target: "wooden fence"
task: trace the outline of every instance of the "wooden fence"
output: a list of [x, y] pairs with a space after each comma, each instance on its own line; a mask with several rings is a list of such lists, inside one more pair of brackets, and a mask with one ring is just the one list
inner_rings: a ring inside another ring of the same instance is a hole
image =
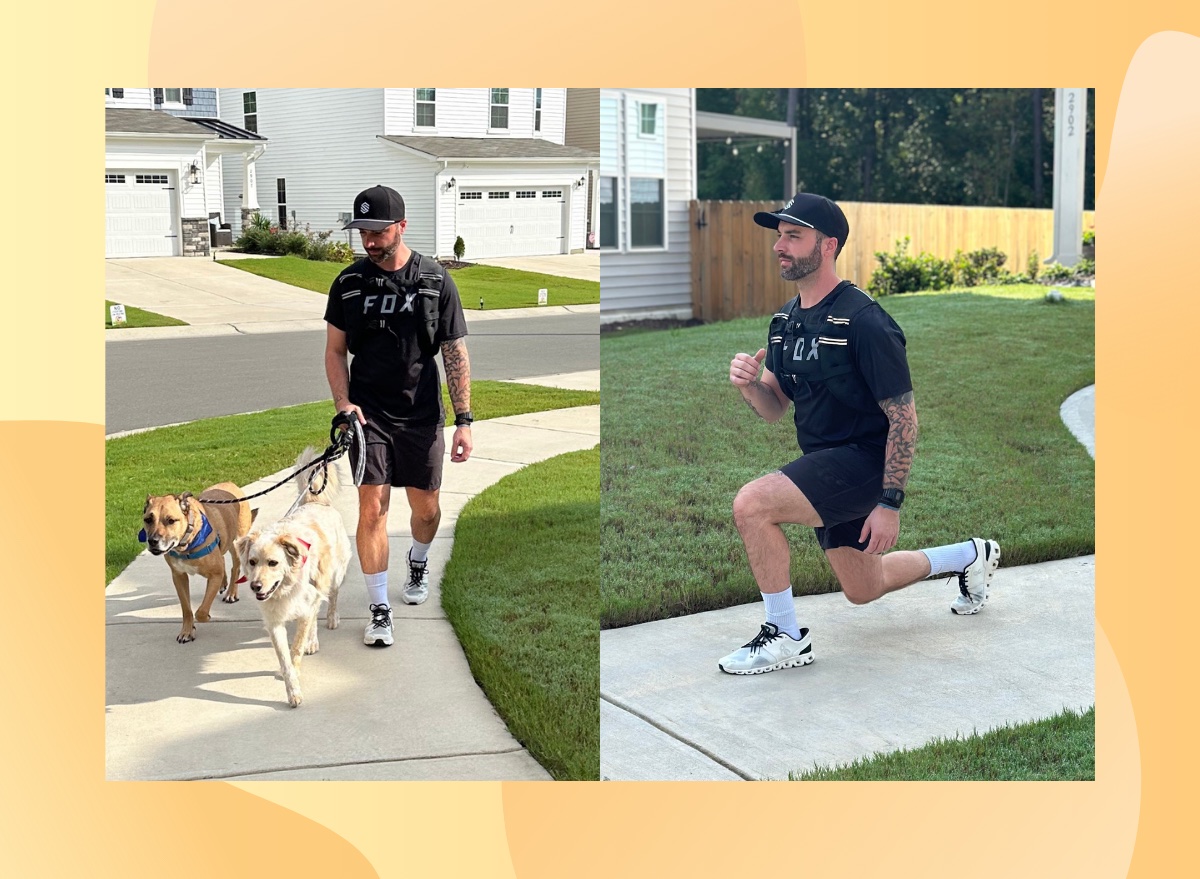
[[[1004, 267], [1013, 272], [1024, 273], [1030, 254], [1036, 251], [1041, 262], [1050, 257], [1053, 247], [1053, 212], [1049, 210], [838, 202], [848, 218], [850, 235], [837, 263], [837, 274], [866, 288], [878, 264], [875, 252], [893, 252], [897, 241], [909, 236], [908, 254], [930, 253], [941, 258], [952, 258], [956, 252], [996, 247], [1008, 256]], [[794, 285], [779, 278], [778, 262], [771, 249], [776, 239], [775, 233], [752, 222], [755, 212], [779, 210], [779, 202], [721, 201], [694, 201], [690, 202], [693, 316], [705, 321], [769, 314], [795, 294]], [[1094, 211], [1084, 212], [1084, 229], [1094, 229]]]

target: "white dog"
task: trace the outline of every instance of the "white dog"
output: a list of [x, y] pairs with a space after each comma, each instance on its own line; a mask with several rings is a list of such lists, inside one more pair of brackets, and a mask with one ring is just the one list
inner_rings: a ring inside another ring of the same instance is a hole
[[[303, 702], [298, 672], [302, 655], [318, 652], [317, 620], [321, 602], [328, 599], [327, 625], [330, 630], [338, 627], [337, 594], [350, 561], [351, 545], [342, 517], [331, 505], [331, 496], [338, 488], [336, 469], [331, 463], [322, 471], [321, 467], [296, 475], [296, 483], [305, 496], [295, 512], [272, 525], [251, 532], [235, 541], [234, 547], [251, 590], [259, 604], [270, 639], [278, 657], [289, 704], [294, 708]], [[314, 460], [313, 448], [306, 448], [295, 464], [300, 468]], [[288, 651], [286, 623], [297, 619], [296, 634]], [[321, 492], [313, 492], [314, 484]]]

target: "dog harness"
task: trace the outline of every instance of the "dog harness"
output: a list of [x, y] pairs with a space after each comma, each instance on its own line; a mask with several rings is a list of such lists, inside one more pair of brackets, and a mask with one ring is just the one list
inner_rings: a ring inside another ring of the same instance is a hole
[[[849, 281], [842, 281], [829, 295], [833, 297], [829, 312], [820, 327], [806, 327], [804, 316], [795, 314], [799, 301], [798, 296], [790, 300], [773, 317], [769, 328], [768, 363], [780, 386], [789, 399], [794, 399], [800, 381], [822, 382], [832, 395], [848, 407], [867, 413], [879, 413], [879, 407], [855, 362], [849, 343], [852, 321], [859, 313], [872, 306], [879, 307], [875, 300]], [[815, 358], [798, 350], [806, 337], [814, 337]]]

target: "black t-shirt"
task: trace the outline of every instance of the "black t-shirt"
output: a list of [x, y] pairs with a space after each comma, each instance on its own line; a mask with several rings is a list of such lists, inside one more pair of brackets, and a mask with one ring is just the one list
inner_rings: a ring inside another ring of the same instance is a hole
[[[427, 425], [444, 420], [440, 382], [434, 354], [422, 354], [418, 334], [423, 332], [422, 310], [418, 295], [418, 255], [414, 251], [400, 271], [386, 272], [367, 259], [357, 261], [343, 270], [331, 285], [324, 320], [347, 334], [348, 348], [351, 354], [349, 396], [351, 402], [372, 414], [395, 424]], [[467, 336], [467, 328], [456, 285], [446, 271], [438, 301], [439, 318], [435, 344]], [[399, 295], [384, 283], [389, 279], [400, 289]], [[385, 327], [367, 326], [384, 321]], [[435, 263], [425, 259], [427, 269]]]
[[[868, 413], [852, 408], [835, 397], [820, 379], [818, 336], [833, 306], [834, 297], [827, 297], [807, 310], [796, 305], [794, 312], [796, 345], [784, 354], [789, 360], [790, 371], [797, 375], [794, 415], [798, 444], [805, 453], [850, 444], [864, 445], [884, 452], [890, 423], [882, 409]], [[898, 325], [877, 302], [856, 313], [850, 323], [848, 348], [875, 401], [889, 399], [913, 390], [906, 355], [904, 334]]]

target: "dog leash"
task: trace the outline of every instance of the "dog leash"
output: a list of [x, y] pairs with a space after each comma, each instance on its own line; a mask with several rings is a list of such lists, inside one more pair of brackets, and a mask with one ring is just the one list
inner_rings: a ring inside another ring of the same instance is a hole
[[[290, 481], [296, 476], [308, 470], [331, 463], [349, 452], [352, 447], [357, 448], [356, 463], [353, 476], [355, 486], [361, 486], [365, 467], [365, 436], [356, 416], [351, 412], [337, 414], [332, 421], [330, 433], [330, 444], [324, 452], [310, 463], [299, 468], [270, 487], [243, 498], [204, 500], [205, 504], [228, 504], [241, 503], [261, 496], [271, 492]], [[321, 494], [328, 483], [327, 473], [320, 489], [314, 490], [313, 494]], [[289, 514], [299, 505], [299, 498]]]

